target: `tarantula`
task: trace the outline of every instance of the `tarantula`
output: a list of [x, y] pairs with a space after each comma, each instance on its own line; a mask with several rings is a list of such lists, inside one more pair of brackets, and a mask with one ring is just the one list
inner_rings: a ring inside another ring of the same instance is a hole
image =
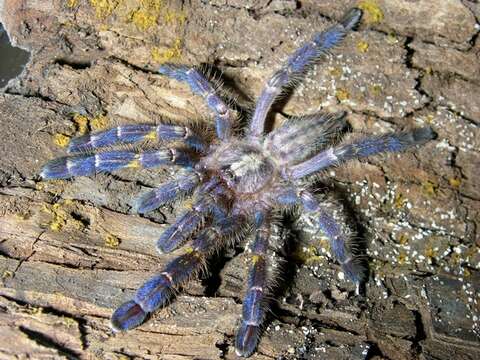
[[[348, 11], [341, 22], [314, 36], [312, 40], [294, 52], [280, 69], [269, 79], [260, 95], [246, 133], [241, 137], [232, 130], [234, 118], [233, 112], [217, 94], [214, 88], [198, 70], [181, 66], [164, 65], [159, 68], [159, 73], [188, 84], [194, 94], [202, 97], [215, 116], [215, 139], [207, 141], [202, 134], [187, 127], [169, 124], [126, 125], [72, 139], [67, 152], [78, 154], [55, 159], [46, 164], [41, 174], [46, 180], [90, 175], [99, 172], [110, 172], [123, 168], [150, 168], [167, 165], [178, 165], [181, 169], [173, 180], [143, 195], [138, 201], [137, 211], [141, 214], [151, 211], [184, 195], [193, 195], [192, 203], [158, 239], [157, 248], [160, 253], [170, 252], [191, 239], [191, 243], [182, 255], [167, 264], [164, 270], [144, 283], [137, 291], [133, 299], [121, 305], [112, 315], [111, 326], [116, 332], [131, 329], [143, 323], [148, 315], [168, 303], [177, 288], [188, 280], [204, 266], [207, 257], [241, 233], [247, 223], [254, 234], [248, 246], [251, 257], [246, 293], [243, 303], [242, 321], [236, 336], [236, 353], [247, 358], [253, 353], [257, 345], [266, 310], [268, 292], [274, 271], [274, 259], [269, 247], [269, 241], [279, 242], [280, 237], [271, 216], [275, 211], [295, 207], [315, 220], [313, 225], [329, 239], [332, 250], [345, 273], [357, 286], [365, 280], [365, 269], [358, 260], [348, 234], [327, 208], [307, 188], [308, 180], [312, 174], [347, 161], [386, 152], [398, 152], [433, 139], [436, 135], [429, 127], [371, 137], [327, 147], [326, 143], [346, 124], [345, 113], [322, 113], [307, 117], [302, 120], [288, 121], [280, 127], [265, 135], [264, 128], [266, 117], [273, 103], [283, 91], [299, 80], [306, 70], [322, 55], [341, 42], [345, 35], [359, 23], [362, 13], [358, 8]], [[113, 145], [140, 143], [147, 141], [174, 142], [172, 147], [157, 146], [154, 150], [139, 151], [123, 150], [97, 151]]]

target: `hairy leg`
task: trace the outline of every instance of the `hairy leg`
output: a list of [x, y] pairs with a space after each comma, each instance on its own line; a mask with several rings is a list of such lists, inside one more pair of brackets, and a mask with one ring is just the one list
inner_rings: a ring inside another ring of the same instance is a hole
[[329, 240], [331, 249], [335, 257], [340, 264], [345, 273], [357, 287], [357, 293], [362, 283], [366, 282], [366, 277], [368, 273], [368, 269], [362, 261], [363, 257], [353, 252], [354, 248], [351, 243], [352, 237], [348, 229], [335, 219], [331, 211], [326, 207], [321, 205], [313, 195], [307, 191], [301, 191], [299, 197], [305, 213], [311, 214], [314, 222], [314, 227], [317, 227]]
[[161, 149], [153, 151], [136, 152], [134, 151], [116, 151], [104, 152], [88, 155], [69, 156], [55, 159], [48, 162], [42, 169], [41, 176], [45, 179], [64, 179], [76, 176], [86, 176], [101, 172], [110, 172], [125, 168], [149, 168], [167, 165], [178, 165], [186, 167], [192, 167], [194, 163], [192, 156], [184, 150], [171, 148], [173, 149]]
[[342, 21], [323, 32], [315, 35], [311, 41], [293, 53], [288, 59], [286, 63], [281, 69], [277, 71], [267, 83], [258, 100], [252, 120], [250, 124], [250, 135], [256, 137], [263, 135], [265, 121], [267, 114], [275, 100], [281, 93], [286, 86], [303, 74], [303, 72], [321, 56], [341, 42], [348, 31], [355, 27], [358, 23], [362, 14], [361, 10], [354, 8], [347, 13]]
[[70, 153], [74, 153], [90, 151], [101, 148], [118, 144], [131, 144], [146, 140], [163, 141], [179, 141], [189, 147], [201, 152], [205, 147], [205, 145], [192, 130], [184, 126], [165, 124], [154, 125], [142, 124], [138, 125], [126, 125], [120, 126], [104, 131], [88, 134], [72, 139], [69, 144], [67, 151]]
[[305, 160], [315, 152], [318, 152], [319, 147], [331, 142], [346, 125], [345, 115], [344, 111], [339, 113], [329, 114], [322, 113], [302, 118], [289, 120], [286, 124], [268, 134], [265, 140], [264, 145], [268, 150], [277, 156], [282, 164], [294, 164]]
[[187, 248], [185, 253], [167, 264], [164, 270], [144, 283], [137, 291], [133, 299], [121, 305], [113, 314], [111, 318], [111, 326], [114, 331], [125, 331], [138, 326], [143, 323], [148, 314], [167, 304], [177, 288], [186, 282], [193, 276], [201, 270], [204, 265], [206, 257], [223, 243], [221, 240], [232, 233], [235, 229], [235, 223], [239, 221], [228, 219], [221, 222], [214, 222], [210, 228], [202, 230], [194, 239], [191, 247]]
[[169, 203], [181, 196], [191, 193], [199, 184], [201, 180], [201, 175], [192, 171], [186, 171], [186, 172], [178, 176], [170, 182], [166, 183], [159, 187], [144, 194], [137, 200], [136, 209], [137, 212], [143, 214], [154, 210], [161, 206]]
[[247, 283], [247, 290], [243, 301], [242, 322], [237, 332], [235, 347], [238, 356], [248, 357], [253, 353], [257, 346], [259, 339], [262, 324], [265, 317], [265, 310], [267, 301], [268, 283], [272, 276], [272, 256], [268, 250], [270, 238], [278, 235], [272, 233], [272, 225], [270, 219], [265, 217], [267, 215], [263, 213], [257, 213], [255, 220], [255, 228], [256, 232], [254, 241], [250, 245], [249, 249], [251, 257], [251, 261]]
[[429, 127], [419, 128], [409, 131], [395, 133], [363, 139], [349, 144], [343, 144], [321, 152], [310, 159], [297, 165], [292, 166], [287, 169], [287, 176], [292, 179], [299, 179], [331, 166], [353, 159], [358, 159], [386, 152], [398, 152], [403, 151], [415, 145], [421, 145], [435, 138], [437, 134]]
[[215, 116], [216, 132], [219, 139], [227, 139], [232, 134], [232, 124], [234, 119], [232, 111], [228, 107], [216, 93], [214, 88], [205, 78], [200, 72], [195, 69], [182, 66], [168, 65], [162, 65], [158, 71], [159, 73], [173, 78], [177, 80], [187, 82], [193, 93], [202, 97], [210, 109], [214, 112]]

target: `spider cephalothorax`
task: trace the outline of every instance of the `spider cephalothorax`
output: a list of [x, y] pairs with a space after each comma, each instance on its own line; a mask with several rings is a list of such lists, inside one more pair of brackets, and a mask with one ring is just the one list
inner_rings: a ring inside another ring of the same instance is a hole
[[[283, 91], [301, 78], [307, 68], [323, 54], [340, 42], [348, 31], [355, 27], [361, 17], [361, 10], [351, 9], [340, 23], [319, 34], [289, 57], [285, 65], [278, 70], [267, 83], [259, 98], [248, 129], [242, 137], [232, 131], [234, 115], [199, 71], [180, 66], [166, 65], [160, 67], [159, 73], [188, 83], [194, 93], [202, 97], [215, 115], [216, 138], [211, 140], [187, 127], [168, 124], [127, 125], [73, 139], [68, 148], [70, 153], [80, 153], [51, 161], [43, 168], [42, 175], [45, 179], [65, 178], [88, 175], [103, 171], [109, 172], [123, 168], [149, 168], [174, 164], [180, 168], [173, 180], [145, 194], [139, 199], [136, 211], [146, 213], [183, 196], [191, 196], [193, 200], [176, 221], [163, 232], [157, 243], [157, 249], [162, 253], [173, 251], [185, 242], [191, 241], [183, 254], [168, 264], [162, 272], [150, 279], [138, 289], [133, 299], [120, 306], [112, 315], [111, 324], [115, 331], [127, 330], [140, 325], [150, 313], [167, 304], [177, 288], [202, 269], [208, 256], [247, 229], [254, 233], [248, 246], [251, 258], [241, 324], [236, 337], [236, 353], [242, 356], [250, 356], [256, 348], [267, 305], [267, 298], [275, 271], [275, 259], [272, 244], [281, 242], [282, 237], [277, 225], [271, 220], [276, 211], [294, 207], [307, 217], [309, 222], [329, 239], [332, 250], [346, 275], [357, 285], [365, 281], [365, 272], [348, 231], [332, 214], [329, 207], [321, 203], [307, 188], [309, 176], [351, 159], [362, 158], [384, 152], [396, 152], [427, 142], [435, 136], [430, 127], [360, 139], [353, 142], [328, 145], [335, 133], [345, 126], [345, 113], [328, 114], [324, 113], [289, 121], [267, 135], [264, 134], [265, 119], [274, 101]], [[142, 143], [147, 140], [159, 142], [156, 148], [143, 151], [119, 150], [104, 150], [118, 144]], [[165, 147], [166, 142], [172, 142], [175, 147]]]

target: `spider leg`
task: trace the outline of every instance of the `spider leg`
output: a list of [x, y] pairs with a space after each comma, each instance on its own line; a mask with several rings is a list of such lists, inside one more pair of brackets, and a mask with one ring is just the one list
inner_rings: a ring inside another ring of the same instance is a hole
[[222, 205], [222, 201], [221, 197], [224, 191], [223, 186], [219, 185], [216, 179], [212, 179], [200, 187], [197, 192], [197, 200], [191, 205], [191, 209], [182, 213], [174, 223], [164, 231], [157, 242], [157, 249], [161, 254], [170, 252], [176, 249], [185, 241], [201, 226], [207, 215], [211, 214], [216, 221], [224, 221], [228, 218], [226, 210]]
[[348, 246], [351, 240], [347, 231], [337, 222], [332, 214], [324, 207], [322, 207], [312, 194], [306, 191], [301, 191], [299, 196], [305, 212], [313, 214], [318, 226], [329, 240], [332, 251], [345, 273], [357, 287], [357, 293], [360, 285], [365, 282], [367, 270], [360, 260], [360, 257], [352, 253], [352, 247]]
[[193, 167], [194, 161], [191, 154], [181, 149], [167, 148], [151, 151], [140, 152], [130, 151], [117, 151], [103, 152], [95, 154], [62, 157], [49, 161], [43, 168], [41, 174], [42, 178], [47, 179], [64, 179], [76, 176], [86, 176], [101, 172], [110, 172], [124, 168], [149, 168], [173, 164], [188, 167]]
[[281, 93], [283, 89], [305, 72], [305, 70], [321, 56], [341, 42], [345, 36], [347, 32], [356, 26], [360, 20], [362, 13], [361, 9], [353, 8], [344, 17], [342, 21], [323, 32], [315, 35], [312, 40], [294, 52], [281, 69], [277, 71], [267, 83], [258, 100], [252, 120], [250, 124], [250, 135], [254, 137], [260, 137], [264, 130], [265, 121], [267, 114], [275, 100]]
[[159, 187], [144, 194], [137, 200], [136, 209], [137, 212], [143, 214], [154, 210], [161, 206], [170, 202], [182, 195], [190, 193], [201, 181], [201, 175], [195, 172], [187, 171], [187, 172], [177, 177], [173, 180]]
[[257, 346], [261, 329], [261, 326], [265, 316], [265, 311], [267, 287], [271, 269], [267, 255], [270, 237], [272, 228], [271, 223], [264, 213], [257, 213], [255, 217], [255, 225], [256, 231], [255, 238], [250, 247], [251, 257], [251, 261], [247, 283], [247, 290], [243, 301], [242, 322], [237, 332], [235, 346], [237, 355], [247, 357], [251, 355]]
[[221, 222], [214, 222], [211, 227], [200, 232], [194, 239], [191, 247], [186, 249], [186, 253], [168, 263], [162, 272], [146, 281], [137, 291], [133, 299], [121, 305], [113, 314], [111, 318], [111, 326], [114, 331], [124, 331], [138, 326], [145, 320], [146, 316], [160, 307], [165, 306], [174, 293], [176, 288], [183, 284], [199, 271], [204, 265], [206, 257], [222, 243], [219, 240], [231, 234], [236, 228], [237, 219], [227, 219]]
[[120, 126], [104, 131], [94, 133], [90, 133], [79, 137], [73, 138], [70, 142], [67, 151], [70, 153], [84, 152], [117, 144], [131, 144], [146, 140], [169, 141], [179, 141], [189, 147], [199, 151], [204, 150], [205, 145], [193, 131], [184, 126], [164, 124], [152, 125], [145, 124], [143, 125], [126, 125]]
[[201, 73], [195, 69], [183, 66], [169, 65], [162, 65], [158, 71], [161, 74], [168, 76], [177, 80], [187, 82], [193, 93], [202, 97], [208, 106], [215, 114], [215, 119], [216, 131], [218, 138], [223, 140], [230, 137], [232, 130], [233, 116], [232, 112], [221, 98], [216, 93], [215, 89]]
[[302, 161], [312, 155], [319, 147], [328, 143], [346, 126], [345, 113], [341, 112], [332, 114], [324, 113], [317, 114], [300, 119], [290, 120], [284, 125], [268, 134], [264, 142], [264, 147], [277, 156], [282, 164], [292, 164]]
[[362, 139], [349, 144], [343, 144], [321, 152], [304, 162], [290, 167], [287, 171], [291, 179], [299, 179], [326, 168], [353, 159], [358, 159], [386, 152], [399, 152], [416, 145], [421, 145], [435, 138], [437, 134], [429, 127], [419, 128], [410, 131], [400, 132]]

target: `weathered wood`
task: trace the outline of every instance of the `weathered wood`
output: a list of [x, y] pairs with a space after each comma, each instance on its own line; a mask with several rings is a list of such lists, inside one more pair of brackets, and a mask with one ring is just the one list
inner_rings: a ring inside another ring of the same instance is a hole
[[167, 118], [181, 123], [208, 119], [208, 109], [183, 85], [154, 73], [160, 62], [172, 61], [189, 65], [210, 64], [219, 67], [228, 89], [244, 109], [250, 107], [270, 72], [296, 47], [357, 3], [367, 12], [360, 28], [309, 74], [306, 81], [276, 108], [284, 114], [299, 115], [325, 109], [346, 111], [354, 132], [376, 133], [429, 123], [440, 137], [413, 153], [376, 158], [331, 171], [323, 189], [333, 192], [351, 213], [350, 219], [369, 244], [372, 275], [364, 301], [353, 296], [353, 286], [340, 275], [338, 266], [330, 259], [321, 239], [299, 239], [288, 246], [286, 267], [270, 320], [254, 359], [288, 358], [371, 359], [426, 359], [480, 359], [479, 339], [480, 153], [480, 79], [479, 4], [467, 0], [415, 1], [246, 1], [74, 0], [0, 0], [0, 18], [14, 43], [29, 49], [33, 55], [22, 76], [10, 82], [0, 95], [0, 358], [161, 359], [234, 359], [234, 334], [241, 311], [241, 292], [246, 275], [245, 256], [228, 252], [212, 263], [212, 272], [189, 284], [170, 306], [154, 314], [148, 323], [125, 334], [113, 334], [109, 328], [111, 310], [130, 297], [137, 287], [177, 254], [158, 256], [154, 247], [155, 240], [180, 209], [181, 203], [144, 217], [133, 214], [134, 199], [147, 188], [160, 184], [171, 175], [167, 170], [136, 172], [131, 170], [66, 181], [43, 182], [38, 175], [41, 165], [64, 152], [62, 146], [71, 136], [121, 123], [139, 123]]

